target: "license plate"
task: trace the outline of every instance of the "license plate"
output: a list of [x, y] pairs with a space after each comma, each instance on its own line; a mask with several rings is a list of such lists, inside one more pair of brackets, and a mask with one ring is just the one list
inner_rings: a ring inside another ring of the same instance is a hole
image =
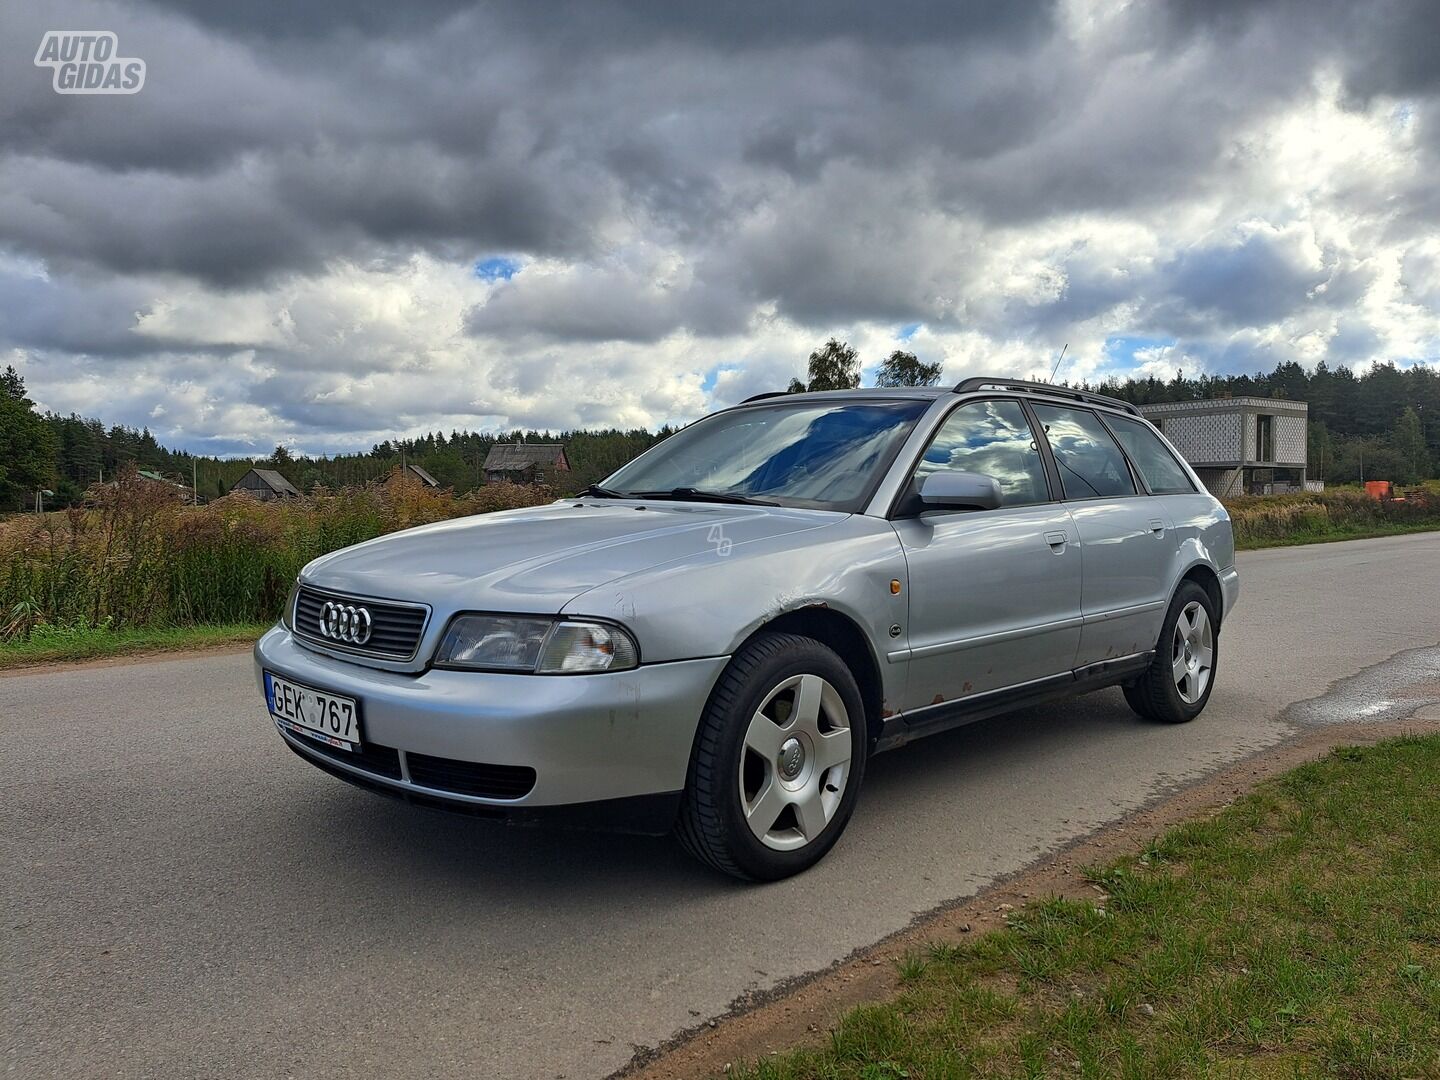
[[267, 671], [263, 675], [268, 708], [275, 720], [288, 729], [320, 740], [334, 747], [352, 751], [359, 750], [361, 742], [358, 703], [355, 699], [297, 684]]

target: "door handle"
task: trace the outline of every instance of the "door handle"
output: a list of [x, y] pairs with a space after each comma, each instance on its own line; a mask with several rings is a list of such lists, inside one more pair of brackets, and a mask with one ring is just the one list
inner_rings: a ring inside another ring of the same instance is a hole
[[1062, 552], [1068, 541], [1068, 536], [1066, 532], [1060, 531], [1048, 532], [1044, 535], [1046, 541], [1054, 552], [1058, 553]]
[[1150, 529], [1156, 536], [1163, 536], [1167, 527], [1162, 519], [1151, 519], [1149, 522]]

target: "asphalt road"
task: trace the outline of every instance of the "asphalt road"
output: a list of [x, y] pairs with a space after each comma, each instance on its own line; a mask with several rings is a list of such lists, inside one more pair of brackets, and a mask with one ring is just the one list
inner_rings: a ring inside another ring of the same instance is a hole
[[600, 1077], [623, 1065], [634, 1050], [723, 1011], [738, 994], [819, 968], [1217, 766], [1281, 740], [1298, 725], [1400, 715], [1440, 696], [1440, 534], [1242, 555], [1243, 602], [1223, 632], [1218, 686], [1206, 714], [1190, 726], [1158, 727], [1136, 721], [1116, 691], [971, 726], [876, 758], [849, 834], [816, 871], [770, 887], [743, 887], [695, 865], [666, 840], [519, 830], [407, 808], [353, 789], [308, 767], [280, 745], [253, 686], [248, 655], [222, 655], [0, 678], [0, 744], [3, 748], [3, 1046], [9, 1074], [28, 1077]]

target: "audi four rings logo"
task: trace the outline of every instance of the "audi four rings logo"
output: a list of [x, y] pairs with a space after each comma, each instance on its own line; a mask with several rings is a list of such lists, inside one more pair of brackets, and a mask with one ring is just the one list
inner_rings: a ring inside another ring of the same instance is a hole
[[367, 608], [327, 601], [320, 610], [320, 633], [326, 638], [358, 645], [366, 644], [371, 635], [372, 620]]

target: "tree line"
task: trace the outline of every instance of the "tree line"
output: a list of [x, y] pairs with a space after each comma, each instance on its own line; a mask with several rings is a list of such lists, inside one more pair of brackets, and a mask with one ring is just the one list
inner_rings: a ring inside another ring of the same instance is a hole
[[1435, 477], [1440, 460], [1440, 369], [1419, 363], [1403, 369], [1390, 362], [1376, 363], [1360, 375], [1345, 366], [1332, 368], [1321, 360], [1311, 372], [1294, 361], [1279, 363], [1272, 372], [1249, 375], [1187, 377], [1178, 369], [1173, 379], [1110, 379], [1096, 387], [1082, 386], [1138, 404], [1230, 397], [1278, 398], [1308, 403], [1308, 475], [1332, 483], [1348, 483], [1362, 479], [1387, 479], [1404, 485]]
[[[0, 510], [32, 509], [39, 492], [49, 508], [80, 504], [90, 486], [129, 464], [189, 484], [193, 476], [201, 500], [222, 496], [253, 466], [276, 469], [301, 491], [357, 485], [381, 479], [402, 462], [421, 466], [445, 486], [464, 494], [483, 483], [482, 465], [492, 445], [519, 441], [564, 443], [573, 472], [554, 478], [564, 492], [598, 481], [671, 433], [673, 429], [475, 432], [461, 429], [381, 442], [366, 452], [318, 456], [294, 454], [281, 445], [265, 458], [219, 458], [166, 449], [148, 430], [105, 424], [99, 419], [39, 412], [28, 397], [22, 377], [11, 367], [0, 373]], [[1319, 363], [1311, 372], [1291, 361], [1266, 374], [1188, 377], [1178, 370], [1172, 379], [1110, 379], [1096, 386], [1079, 385], [1138, 404], [1246, 396], [1303, 401], [1309, 403], [1309, 475], [1333, 483], [1382, 478], [1408, 484], [1435, 476], [1440, 457], [1440, 371], [1425, 365], [1376, 364], [1363, 373]], [[861, 362], [855, 348], [833, 337], [809, 355], [806, 380], [792, 379], [788, 392], [855, 388], [861, 384]], [[942, 377], [941, 365], [897, 349], [879, 364], [877, 386], [934, 386]]]

